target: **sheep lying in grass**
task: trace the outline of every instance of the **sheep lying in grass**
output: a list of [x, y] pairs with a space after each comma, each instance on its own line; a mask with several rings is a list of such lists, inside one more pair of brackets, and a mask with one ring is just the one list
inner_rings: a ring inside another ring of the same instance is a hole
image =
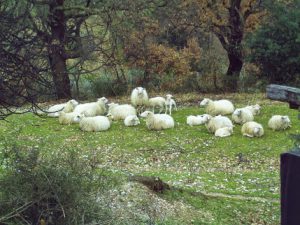
[[106, 116], [105, 116], [85, 117], [82, 113], [81, 115], [79, 115], [74, 118], [74, 122], [79, 122], [79, 126], [82, 131], [92, 132], [105, 131], [109, 129], [111, 125], [112, 119], [111, 113]]
[[205, 125], [207, 129], [210, 133], [214, 133], [219, 129], [225, 127], [233, 127], [232, 121], [228, 118], [229, 117], [219, 115], [214, 117], [213, 117], [206, 122]]
[[165, 104], [166, 108], [165, 113], [167, 114], [169, 110], [169, 113], [171, 116], [172, 112], [172, 108], [174, 105], [176, 112], [177, 110], [177, 106], [175, 100], [171, 97], [174, 97], [170, 94], [167, 94], [166, 97], [166, 102]]
[[191, 126], [195, 126], [205, 124], [210, 118], [211, 120], [211, 116], [208, 114], [204, 114], [202, 115], [192, 116], [194, 115], [187, 116], [187, 124]]
[[78, 106], [78, 102], [76, 100], [72, 99], [73, 100], [70, 100], [66, 103], [59, 104], [52, 106], [47, 110], [48, 114], [46, 114], [50, 117], [59, 117], [60, 112], [62, 111], [66, 113], [73, 112], [76, 106]]
[[255, 120], [254, 119], [254, 117], [252, 113], [249, 109], [245, 108], [239, 108], [237, 109], [233, 112], [232, 117], [233, 122], [237, 123], [238, 124], [243, 124], [247, 122]]
[[107, 106], [109, 106], [108, 113], [112, 114], [114, 120], [124, 120], [127, 116], [131, 115], [135, 115], [137, 114], [136, 110], [133, 106], [126, 104], [120, 105], [116, 103], [111, 103]]
[[261, 107], [259, 104], [254, 104], [256, 105], [252, 105], [244, 107], [245, 108], [251, 111], [254, 116], [257, 115], [261, 114], [260, 113]]
[[76, 123], [76, 121], [74, 121], [74, 118], [80, 115], [80, 114], [76, 112], [66, 113], [62, 111], [61, 113], [60, 111], [60, 114], [58, 118], [60, 124], [67, 125], [69, 125], [73, 123]]
[[164, 110], [166, 103], [166, 102], [165, 98], [161, 97], [154, 97], [149, 99], [149, 104], [148, 102], [149, 107], [152, 107], [152, 112], [154, 113], [155, 108], [158, 107], [159, 109], [159, 113], [160, 113]]
[[225, 137], [230, 136], [233, 132], [233, 127], [222, 127], [224, 128], [220, 128], [215, 131], [215, 136], [220, 137]]
[[135, 115], [130, 115], [126, 117], [124, 121], [125, 126], [138, 126], [136, 125], [140, 124], [139, 118]]
[[259, 137], [263, 136], [264, 132], [264, 130], [261, 124], [258, 123], [253, 121], [249, 121], [242, 125], [241, 131], [244, 136], [251, 137]]
[[273, 115], [275, 116], [272, 116], [268, 122], [268, 126], [273, 130], [275, 131], [284, 130], [290, 127], [291, 127], [291, 122], [288, 116], [277, 115]]
[[234, 110], [234, 107], [232, 103], [228, 100], [220, 100], [214, 101], [210, 99], [206, 98], [205, 98], [200, 102], [200, 106], [202, 106], [206, 107], [206, 113], [211, 115], [214, 116], [219, 115], [223, 115], [232, 114]]
[[154, 113], [150, 111], [146, 111], [142, 113], [141, 116], [142, 117], [146, 118], [146, 124], [149, 130], [160, 130], [164, 129], [173, 128], [174, 126], [174, 121], [172, 117], [168, 115], [164, 114], [154, 114]]
[[148, 105], [148, 101], [149, 101], [147, 92], [145, 88], [141, 87], [137, 87], [132, 91], [131, 96], [131, 103], [137, 110], [139, 114], [142, 112], [143, 108], [144, 108]]
[[106, 112], [106, 103], [109, 101], [104, 97], [97, 99], [97, 102], [93, 102], [89, 103], [80, 104], [75, 108], [74, 112], [77, 112], [83, 114], [87, 117], [91, 117], [99, 115], [104, 115]]

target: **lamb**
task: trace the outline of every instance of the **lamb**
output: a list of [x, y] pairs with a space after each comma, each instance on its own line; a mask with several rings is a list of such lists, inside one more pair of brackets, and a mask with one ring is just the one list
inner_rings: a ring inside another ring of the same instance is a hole
[[218, 137], [225, 137], [230, 136], [233, 132], [233, 127], [222, 127], [224, 128], [220, 128], [215, 131], [215, 136]]
[[136, 125], [140, 124], [139, 118], [135, 115], [130, 115], [126, 117], [124, 121], [125, 126], [138, 126]]
[[79, 126], [82, 131], [95, 132], [101, 131], [105, 131], [109, 129], [111, 125], [112, 120], [112, 116], [113, 115], [109, 114], [106, 116], [102, 116], [86, 117], [82, 114], [80, 115], [79, 115], [74, 118], [74, 122], [79, 122]]
[[154, 114], [154, 113], [150, 111], [146, 111], [142, 113], [141, 116], [142, 117], [146, 118], [146, 126], [147, 126], [149, 130], [160, 130], [164, 129], [173, 128], [174, 126], [174, 121], [172, 117], [168, 115], [164, 114]]
[[80, 115], [80, 114], [76, 112], [66, 113], [63, 111], [61, 111], [58, 119], [60, 124], [67, 125], [69, 125], [76, 122], [75, 120], [74, 122], [74, 119], [75, 117]]
[[247, 122], [255, 120], [254, 119], [254, 117], [252, 113], [249, 109], [245, 108], [239, 108], [237, 109], [233, 112], [232, 117], [233, 122], [237, 123], [238, 124], [243, 124]]
[[288, 116], [284, 115], [286, 116], [278, 115], [273, 115], [268, 122], [268, 126], [273, 130], [275, 131], [284, 130], [290, 127], [291, 127], [291, 122]]
[[260, 113], [261, 107], [259, 104], [254, 104], [256, 105], [252, 105], [244, 107], [245, 108], [251, 111], [254, 116], [257, 115], [261, 114]]
[[213, 117], [206, 122], [205, 125], [207, 129], [210, 133], [214, 133], [219, 129], [225, 127], [233, 127], [232, 121], [228, 118], [229, 117], [219, 115], [214, 117]]
[[104, 115], [106, 112], [106, 103], [109, 101], [104, 97], [97, 99], [97, 102], [93, 102], [89, 103], [80, 104], [75, 108], [74, 112], [82, 113], [83, 114], [87, 117], [91, 117], [100, 115]]
[[264, 132], [263, 126], [262, 125], [258, 123], [253, 121], [249, 121], [242, 125], [241, 131], [244, 136], [251, 137], [259, 137], [263, 136]]
[[206, 98], [205, 98], [200, 102], [200, 106], [202, 106], [206, 107], [206, 113], [211, 115], [214, 116], [219, 115], [223, 115], [232, 114], [234, 111], [234, 107], [232, 103], [228, 100], [220, 100], [214, 101], [210, 99]]
[[48, 113], [47, 115], [50, 117], [59, 117], [59, 113], [62, 111], [66, 113], [73, 112], [75, 108], [78, 104], [79, 103], [75, 100], [74, 99], [70, 100], [66, 103], [59, 104], [51, 106], [47, 111]]
[[144, 107], [148, 105], [148, 101], [149, 101], [147, 92], [145, 88], [141, 87], [137, 87], [132, 91], [131, 96], [131, 103], [137, 110], [139, 114], [141, 113]]
[[137, 115], [136, 109], [132, 106], [128, 104], [118, 105], [120, 104], [115, 103], [111, 103], [108, 105], [109, 107], [108, 113], [111, 113], [115, 121], [116, 120], [124, 120], [127, 116], [132, 115]]
[[187, 117], [187, 124], [191, 126], [201, 125], [206, 123], [210, 118], [211, 120], [211, 116], [208, 114], [202, 114], [204, 115], [199, 115], [195, 116], [191, 115]]
[[177, 107], [176, 103], [174, 99], [171, 98], [174, 97], [170, 94], [167, 94], [166, 97], [166, 105], [165, 103], [166, 109], [165, 111], [166, 115], [169, 109], [169, 113], [171, 116], [172, 108], [174, 106], [176, 111], [177, 111]]
[[154, 98], [150, 98], [149, 101], [148, 105], [151, 107], [152, 107], [152, 108], [153, 114], [155, 109], [157, 107], [159, 107], [159, 113], [161, 113], [166, 105], [166, 101], [165, 98], [161, 97], [152, 97]]

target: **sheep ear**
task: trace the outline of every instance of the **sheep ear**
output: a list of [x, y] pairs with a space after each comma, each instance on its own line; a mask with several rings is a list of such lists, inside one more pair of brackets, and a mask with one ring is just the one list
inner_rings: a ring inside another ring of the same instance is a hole
[[284, 120], [285, 118], [285, 116], [281, 116], [281, 119]]

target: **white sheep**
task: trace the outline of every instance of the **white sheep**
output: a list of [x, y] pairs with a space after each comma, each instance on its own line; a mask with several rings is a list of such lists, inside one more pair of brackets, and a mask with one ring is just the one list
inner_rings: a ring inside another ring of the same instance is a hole
[[142, 117], [146, 118], [146, 126], [147, 126], [149, 130], [160, 130], [164, 129], [173, 128], [174, 126], [174, 121], [172, 117], [168, 115], [164, 114], [154, 114], [154, 113], [150, 111], [146, 111], [142, 113], [141, 116]]
[[135, 115], [137, 114], [136, 110], [133, 106], [128, 104], [124, 104], [120, 105], [116, 103], [111, 103], [107, 105], [109, 106], [108, 113], [112, 114], [114, 120], [124, 120], [127, 116], [131, 115]]
[[152, 97], [154, 98], [150, 98], [148, 103], [149, 107], [152, 107], [153, 114], [155, 109], [157, 106], [159, 109], [159, 113], [161, 113], [164, 109], [166, 105], [166, 99], [162, 97]]
[[75, 112], [66, 113], [62, 111], [61, 111], [58, 118], [60, 124], [67, 125], [69, 125], [73, 123], [76, 123], [76, 121], [74, 121], [74, 119], [75, 117], [80, 115], [79, 113]]
[[139, 118], [135, 115], [130, 115], [126, 117], [124, 121], [125, 126], [138, 126], [136, 125], [140, 124]]
[[264, 132], [263, 126], [262, 125], [258, 123], [253, 121], [249, 121], [249, 122], [244, 123], [241, 129], [241, 131], [244, 136], [251, 137], [259, 137], [263, 136]]
[[261, 107], [259, 104], [254, 104], [256, 105], [252, 105], [244, 107], [245, 108], [251, 111], [254, 116], [257, 115], [261, 114], [260, 113]]
[[145, 88], [141, 87], [137, 87], [132, 91], [131, 96], [131, 104], [136, 108], [137, 108], [138, 113], [140, 114], [145, 107], [148, 106], [148, 102], [149, 100], [147, 92]]
[[205, 125], [207, 129], [210, 133], [215, 133], [216, 131], [217, 130], [224, 127], [233, 127], [232, 121], [228, 118], [228, 117], [219, 115], [214, 117], [213, 117], [206, 122]]
[[65, 103], [59, 104], [54, 105], [50, 107], [47, 111], [49, 117], [59, 117], [59, 113], [62, 111], [66, 113], [73, 112], [76, 107], [77, 107], [78, 103], [76, 100], [72, 99]]
[[186, 121], [188, 125], [193, 126], [201, 125], [206, 123], [210, 118], [211, 120], [211, 116], [208, 114], [204, 114], [202, 115], [192, 116], [194, 115], [187, 116], [187, 121]]
[[206, 98], [205, 98], [200, 102], [200, 106], [202, 106], [206, 107], [206, 113], [211, 115], [214, 116], [219, 115], [223, 115], [232, 114], [234, 110], [234, 107], [232, 103], [228, 100], [218, 100], [214, 101], [210, 99]]
[[237, 123], [238, 124], [243, 124], [247, 122], [255, 120], [254, 119], [254, 117], [252, 113], [249, 109], [245, 108], [239, 108], [237, 109], [233, 112], [232, 117], [233, 122]]
[[97, 102], [92, 102], [88, 103], [80, 104], [75, 108], [74, 112], [77, 112], [83, 114], [87, 117], [91, 117], [100, 115], [104, 115], [106, 112], [106, 103], [109, 101], [104, 97], [97, 99]]
[[169, 114], [171, 115], [172, 111], [172, 107], [174, 106], [176, 111], [177, 111], [177, 107], [176, 103], [174, 99], [171, 98], [174, 97], [170, 94], [167, 94], [166, 97], [166, 105], [165, 103], [166, 108], [165, 113], [167, 114], [169, 110]]
[[79, 126], [82, 131], [95, 132], [101, 131], [105, 131], [109, 129], [111, 125], [112, 119], [111, 113], [106, 116], [85, 117], [82, 113], [74, 118], [74, 122], [79, 122]]
[[288, 116], [284, 115], [286, 116], [278, 115], [273, 115], [268, 122], [268, 127], [275, 131], [284, 130], [290, 127], [291, 127], [291, 122]]
[[225, 137], [230, 136], [233, 132], [233, 127], [222, 127], [224, 128], [220, 128], [215, 131], [215, 136], [218, 137]]

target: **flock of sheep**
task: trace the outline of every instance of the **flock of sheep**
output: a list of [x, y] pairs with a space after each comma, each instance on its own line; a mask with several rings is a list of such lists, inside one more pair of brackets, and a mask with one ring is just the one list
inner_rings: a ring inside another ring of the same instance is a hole
[[[113, 120], [123, 120], [126, 126], [136, 126], [140, 124], [139, 116], [145, 118], [148, 129], [153, 130], [159, 130], [173, 128], [175, 124], [171, 115], [173, 106], [177, 110], [176, 103], [170, 94], [166, 95], [166, 98], [160, 97], [149, 98], [146, 89], [142, 87], [136, 87], [131, 94], [131, 104], [122, 104], [112, 103], [108, 104], [108, 100], [104, 97], [100, 98], [95, 102], [79, 104], [76, 100], [71, 100], [66, 103], [52, 106], [46, 111], [49, 117], [58, 117], [59, 124], [66, 124], [79, 123], [80, 130], [87, 131], [104, 131], [109, 129]], [[200, 106], [205, 107], [206, 114], [194, 116], [193, 115], [187, 116], [187, 125], [194, 126], [204, 124], [209, 132], [219, 137], [223, 137], [230, 136], [233, 132], [234, 123], [242, 125], [241, 131], [244, 136], [251, 137], [260, 137], [265, 133], [262, 125], [254, 121], [256, 115], [260, 113], [261, 107], [257, 104], [235, 109], [234, 105], [228, 100], [220, 100], [214, 101], [206, 98], [201, 101]], [[283, 130], [291, 127], [291, 122], [288, 116], [284, 115], [275, 115], [270, 118], [268, 125], [272, 130]], [[158, 108], [159, 112], [157, 115], [153, 112]], [[225, 115], [232, 115], [230, 119]], [[151, 110], [144, 111], [147, 108]], [[164, 114], [161, 113], [165, 110]]]

